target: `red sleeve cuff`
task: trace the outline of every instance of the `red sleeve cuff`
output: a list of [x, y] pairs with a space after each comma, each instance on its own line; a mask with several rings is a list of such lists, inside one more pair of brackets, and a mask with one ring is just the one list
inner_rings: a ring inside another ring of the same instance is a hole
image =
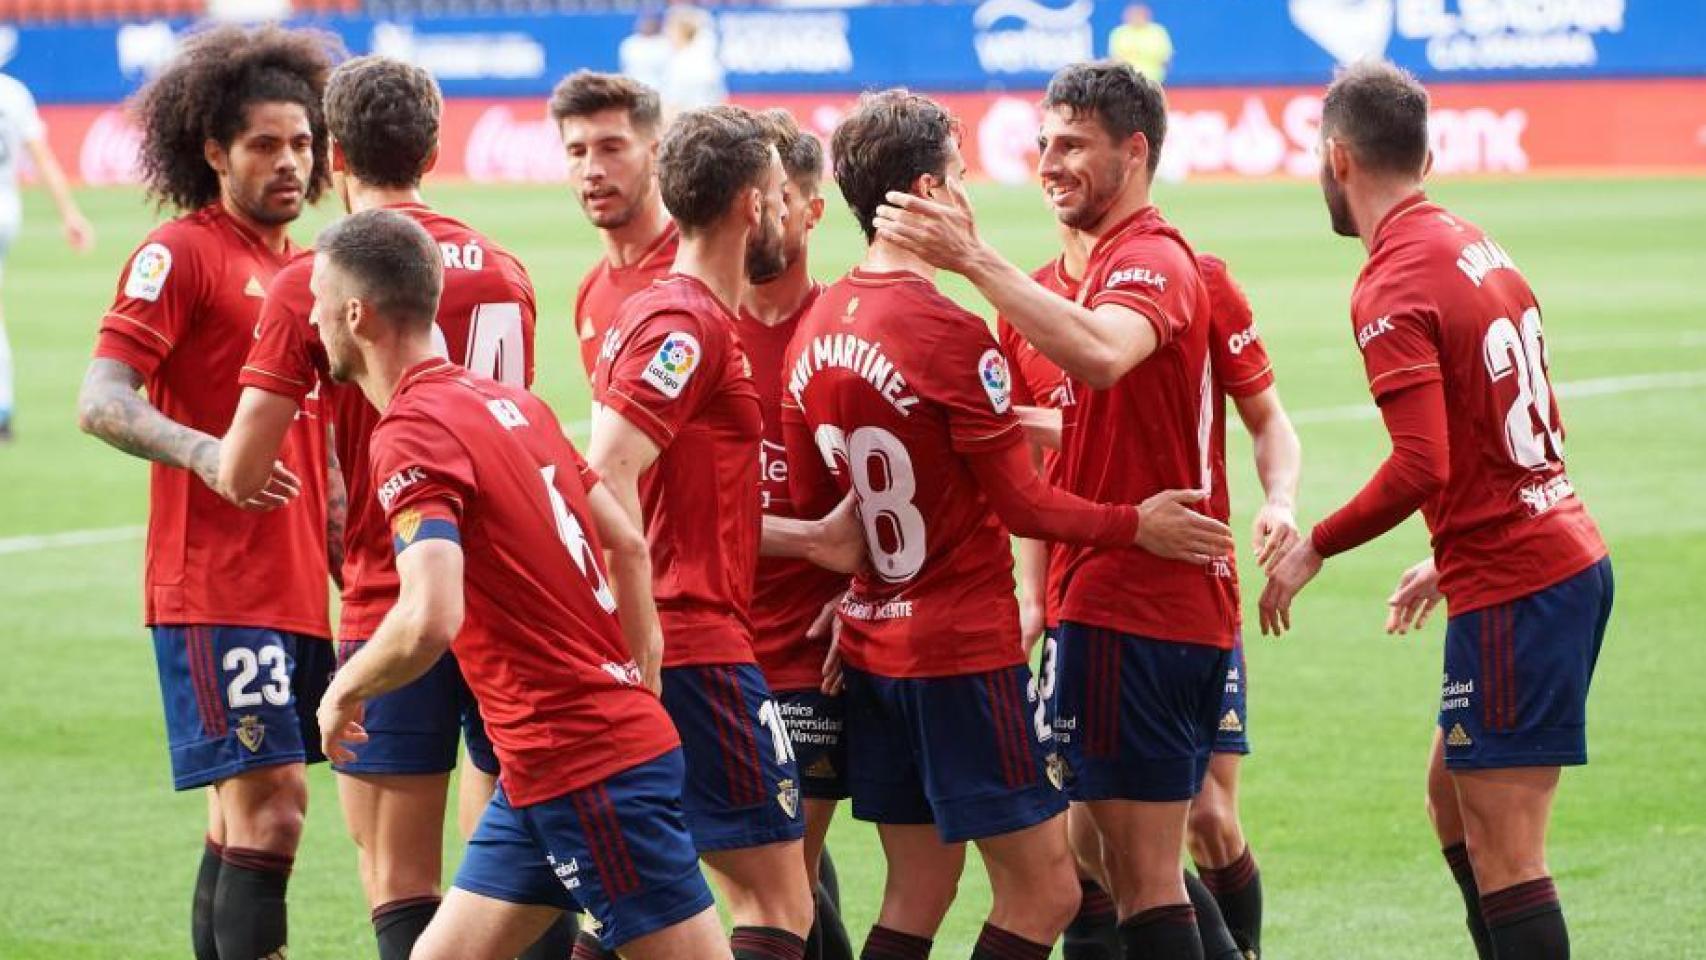
[[620, 414], [650, 439], [661, 449], [667, 447], [674, 439], [674, 429], [642, 403], [624, 392], [619, 387], [612, 385], [606, 388], [602, 402], [604, 406]]
[[289, 398], [300, 404], [311, 390], [312, 386], [297, 379], [277, 374], [256, 365], [244, 365], [239, 374], [239, 384], [244, 387], [250, 387]]
[[1132, 310], [1145, 318], [1155, 330], [1158, 346], [1166, 346], [1173, 338], [1173, 331], [1164, 318], [1164, 313], [1158, 303], [1152, 299], [1130, 291], [1112, 290], [1101, 292], [1090, 298], [1085, 305], [1087, 309], [1093, 310], [1104, 304], [1113, 304]]
[[1442, 382], [1443, 378], [1438, 362], [1427, 362], [1383, 372], [1370, 377], [1370, 391], [1378, 403], [1407, 388], [1427, 383]]
[[1277, 380], [1270, 365], [1263, 369], [1260, 373], [1236, 382], [1221, 384], [1221, 388], [1228, 396], [1238, 399], [1248, 398], [1256, 395], [1273, 386]]
[[151, 375], [164, 360], [170, 347], [153, 340], [145, 340], [126, 331], [104, 326], [98, 336], [94, 356], [99, 359], [109, 359], [124, 363], [137, 371], [145, 378]]
[[1021, 425], [1015, 417], [993, 432], [971, 435], [956, 432], [951, 435], [952, 446], [956, 451], [964, 453], [977, 453], [998, 450], [1010, 445], [1024, 442], [1024, 433]]

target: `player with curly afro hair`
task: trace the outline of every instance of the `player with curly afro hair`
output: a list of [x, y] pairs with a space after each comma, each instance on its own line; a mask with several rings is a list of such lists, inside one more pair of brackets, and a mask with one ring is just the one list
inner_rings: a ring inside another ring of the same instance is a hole
[[310, 416], [292, 424], [287, 459], [302, 479], [281, 468], [246, 511], [217, 498], [219, 441], [207, 432], [232, 421], [238, 376], [259, 322], [268, 283], [300, 250], [291, 243], [287, 228], [331, 182], [322, 94], [338, 46], [328, 33], [224, 27], [195, 35], [132, 104], [143, 131], [140, 167], [150, 198], [182, 214], [155, 227], [130, 256], [102, 324], [79, 402], [80, 427], [121, 451], [152, 462], [146, 620], [153, 633], [176, 789], [209, 789], [209, 826], [192, 900], [191, 933], [195, 960], [249, 960], [287, 955], [286, 889], [306, 810], [305, 763], [320, 760], [317, 738], [304, 739], [335, 656], [327, 616], [327, 526], [343, 522], [329, 502], [324, 425]]
[[[191, 36], [171, 63], [137, 94], [131, 109], [144, 135], [138, 162], [150, 198], [187, 212], [223, 199], [236, 215], [265, 225], [288, 223], [300, 214], [303, 201], [314, 203], [331, 181], [322, 95], [340, 41], [331, 35], [317, 31], [225, 26]], [[261, 119], [295, 119], [283, 137], [259, 130]], [[299, 169], [287, 170], [263, 162], [281, 152], [298, 153]]]

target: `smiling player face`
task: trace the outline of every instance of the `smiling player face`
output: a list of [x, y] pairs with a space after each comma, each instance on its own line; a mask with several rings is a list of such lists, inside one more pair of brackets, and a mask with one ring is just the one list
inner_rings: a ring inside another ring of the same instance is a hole
[[1129, 145], [1114, 140], [1096, 117], [1087, 113], [1075, 114], [1062, 106], [1045, 111], [1038, 142], [1039, 152], [1038, 172], [1045, 199], [1062, 225], [1081, 230], [1092, 229], [1105, 217], [1135, 173]]
[[590, 222], [601, 231], [618, 229], [629, 223], [656, 192], [656, 138], [635, 129], [628, 112], [619, 107], [582, 117], [572, 117], [562, 120], [559, 127], [567, 158], [569, 185]]
[[308, 181], [313, 171], [313, 135], [307, 111], [300, 104], [285, 102], [265, 102], [250, 105], [246, 111], [246, 125], [226, 148], [210, 141], [207, 158], [219, 174], [225, 202], [233, 212], [259, 225], [277, 226], [293, 222], [302, 213]]

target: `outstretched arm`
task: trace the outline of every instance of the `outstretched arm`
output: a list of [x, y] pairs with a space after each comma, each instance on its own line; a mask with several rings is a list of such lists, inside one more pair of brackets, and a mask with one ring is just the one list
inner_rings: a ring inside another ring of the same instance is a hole
[[[274, 486], [299, 487], [295, 477], [277, 458], [288, 432], [296, 418], [299, 404], [292, 398], [255, 387], [244, 387], [231, 425], [219, 446], [216, 483], [213, 488], [232, 503], [240, 505], [268, 493]], [[342, 480], [340, 472], [337, 481], [341, 490]], [[328, 452], [332, 449], [328, 434]]]
[[1277, 388], [1270, 386], [1251, 396], [1234, 398], [1234, 404], [1253, 442], [1256, 470], [1266, 498], [1253, 523], [1253, 546], [1258, 564], [1269, 573], [1300, 535], [1294, 513], [1300, 474], [1302, 453], [1299, 438], [1278, 396]]
[[79, 395], [79, 426], [82, 431], [134, 456], [193, 472], [211, 488], [218, 490], [219, 440], [205, 433], [182, 425], [165, 416], [138, 392], [143, 384], [143, 376], [130, 365], [118, 360], [98, 358], [90, 363]]

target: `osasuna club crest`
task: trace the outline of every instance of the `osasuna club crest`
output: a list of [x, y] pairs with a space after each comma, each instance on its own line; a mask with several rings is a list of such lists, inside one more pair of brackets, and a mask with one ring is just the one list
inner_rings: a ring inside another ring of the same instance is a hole
[[790, 778], [778, 781], [778, 792], [776, 798], [779, 805], [791, 820], [797, 817], [799, 806], [799, 790], [796, 781]]
[[263, 742], [266, 730], [265, 726], [258, 716], [252, 715], [245, 715], [240, 718], [235, 733], [240, 743], [252, 753], [257, 753]]

